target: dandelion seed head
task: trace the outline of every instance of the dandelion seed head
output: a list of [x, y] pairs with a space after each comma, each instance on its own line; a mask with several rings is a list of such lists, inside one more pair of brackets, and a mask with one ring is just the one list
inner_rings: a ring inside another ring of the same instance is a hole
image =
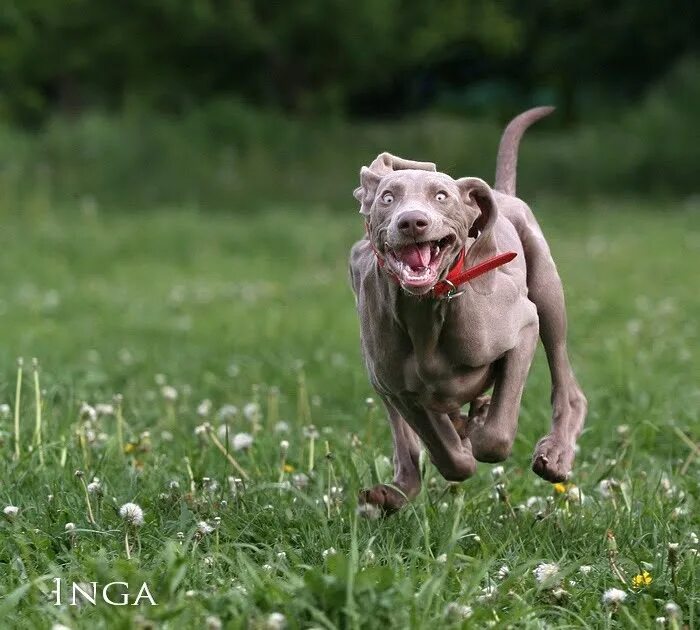
[[212, 403], [210, 399], [206, 399], [201, 401], [197, 407], [196, 411], [198, 416], [203, 417], [201, 418], [207, 417], [210, 415], [212, 408]]
[[74, 523], [73, 522], [69, 522], [65, 524], [64, 528], [66, 532], [72, 532], [74, 531], [76, 527]]
[[277, 433], [288, 433], [290, 429], [288, 422], [281, 420], [276, 423], [274, 427], [274, 432]]
[[369, 520], [374, 520], [378, 519], [381, 515], [381, 509], [377, 505], [370, 503], [362, 503], [357, 505], [357, 514], [360, 516]]
[[222, 621], [218, 617], [213, 615], [210, 615], [205, 618], [205, 622], [206, 630], [221, 630], [223, 627]]
[[167, 385], [163, 385], [161, 388], [161, 395], [165, 401], [169, 403], [173, 403], [177, 400], [178, 396], [178, 392], [173, 386]]
[[557, 564], [549, 563], [540, 563], [532, 572], [536, 581], [540, 584], [547, 582], [553, 582], [557, 576], [559, 571], [559, 568]]
[[445, 606], [444, 616], [451, 620], [457, 621], [469, 619], [473, 615], [473, 611], [472, 607], [467, 605], [456, 602], [450, 602]]
[[98, 417], [102, 417], [113, 416], [115, 411], [113, 405], [109, 403], [100, 403], [95, 406], [95, 412]]
[[626, 600], [627, 596], [626, 592], [616, 588], [610, 588], [605, 591], [602, 596], [602, 600], [605, 605], [609, 606], [613, 606], [618, 605], [622, 603]]
[[681, 609], [674, 601], [670, 601], [664, 605], [664, 611], [667, 617], [671, 619], [678, 619], [681, 614]]
[[197, 522], [197, 532], [203, 536], [213, 533], [212, 532], [216, 529], [204, 520]]
[[11, 409], [10, 405], [6, 403], [2, 403], [1, 405], [0, 403], [0, 420], [6, 420], [10, 418], [11, 414]]
[[144, 524], [144, 514], [142, 509], [139, 505], [129, 502], [122, 505], [119, 510], [119, 515], [127, 524], [138, 528]]
[[250, 448], [253, 443], [254, 439], [252, 435], [248, 433], [242, 432], [234, 435], [232, 441], [232, 447], [234, 451], [244, 450]]
[[272, 612], [267, 618], [265, 622], [265, 630], [284, 630], [287, 624], [286, 618], [282, 613], [276, 612]]
[[248, 402], [243, 408], [243, 414], [246, 419], [251, 422], [255, 421], [259, 418], [260, 414], [260, 407], [258, 403], [254, 402]]
[[83, 402], [80, 407], [79, 412], [79, 416], [81, 420], [86, 421], [93, 422], [97, 420], [97, 412], [95, 408], [90, 405], [86, 402]]
[[10, 520], [14, 520], [19, 512], [19, 507], [12, 505], [7, 505], [3, 510], [4, 515]]
[[504, 466], [500, 465], [496, 466], [491, 469], [491, 474], [494, 479], [500, 479], [505, 474], [505, 470]]

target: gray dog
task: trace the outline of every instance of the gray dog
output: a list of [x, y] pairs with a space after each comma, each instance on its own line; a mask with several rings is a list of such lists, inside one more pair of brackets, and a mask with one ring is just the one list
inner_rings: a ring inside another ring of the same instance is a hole
[[[573, 373], [567, 353], [565, 304], [561, 281], [547, 243], [530, 208], [515, 196], [517, 152], [522, 133], [533, 123], [554, 109], [542, 106], [522, 113], [506, 127], [499, 148], [494, 189], [480, 179], [468, 176], [457, 180], [436, 171], [435, 164], [406, 160], [384, 153], [361, 171], [361, 186], [354, 191], [366, 221], [367, 236], [351, 248], [350, 272], [360, 320], [362, 349], [370, 380], [385, 405], [391, 425], [394, 449], [394, 478], [391, 484], [381, 484], [362, 492], [359, 500], [394, 512], [420, 492], [419, 458], [421, 441], [439, 472], [450, 481], [461, 481], [474, 474], [477, 462], [503, 462], [510, 454], [517, 429], [521, 397], [540, 333], [551, 373], [553, 418], [551, 430], [536, 446], [531, 467], [538, 475], [552, 482], [565, 480], [572, 467], [576, 441], [582, 429], [588, 403]], [[462, 414], [462, 407], [469, 403], [469, 413]]]

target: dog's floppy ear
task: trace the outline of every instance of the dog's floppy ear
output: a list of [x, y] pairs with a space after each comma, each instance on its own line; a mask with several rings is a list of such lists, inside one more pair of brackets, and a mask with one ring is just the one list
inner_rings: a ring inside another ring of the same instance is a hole
[[368, 216], [375, 197], [377, 188], [382, 178], [386, 175], [398, 170], [405, 170], [410, 169], [431, 171], [435, 172], [436, 168], [435, 163], [413, 161], [394, 156], [386, 152], [379, 154], [369, 167], [362, 167], [360, 175], [361, 185], [355, 189], [353, 195], [361, 204], [360, 212], [364, 215]]
[[[470, 227], [469, 236], [477, 239], [467, 252], [467, 264], [471, 266], [497, 254], [497, 244], [493, 228], [498, 216], [498, 209], [491, 189], [485, 181], [474, 177], [466, 177], [456, 181], [462, 200], [465, 205], [478, 211], [478, 215]], [[494, 272], [489, 272], [471, 281], [471, 285], [478, 293], [487, 294], [493, 290]]]

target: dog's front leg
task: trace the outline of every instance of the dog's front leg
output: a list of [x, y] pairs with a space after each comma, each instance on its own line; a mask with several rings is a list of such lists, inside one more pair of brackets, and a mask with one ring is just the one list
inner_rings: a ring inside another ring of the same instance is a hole
[[474, 455], [477, 460], [485, 462], [495, 462], [504, 461], [510, 454], [517, 430], [521, 398], [537, 344], [538, 336], [538, 324], [531, 324], [522, 329], [519, 344], [499, 359], [493, 393], [484, 417], [473, 418], [467, 428], [467, 434], [471, 442]]
[[474, 474], [476, 469], [476, 461], [472, 453], [472, 448], [469, 438], [460, 436], [449, 414], [436, 412], [425, 408], [420, 405], [397, 400], [396, 404], [401, 410], [407, 422], [419, 437], [425, 446], [433, 463], [444, 478], [450, 481], [463, 481]]
[[420, 444], [415, 433], [398, 411], [391, 403], [383, 399], [390, 421], [393, 439], [394, 453], [394, 477], [391, 485], [383, 484], [378, 484], [369, 489], [362, 490], [360, 494], [360, 503], [367, 503], [376, 505], [389, 513], [400, 509], [408, 500], [412, 499], [420, 492], [421, 482], [419, 466]]

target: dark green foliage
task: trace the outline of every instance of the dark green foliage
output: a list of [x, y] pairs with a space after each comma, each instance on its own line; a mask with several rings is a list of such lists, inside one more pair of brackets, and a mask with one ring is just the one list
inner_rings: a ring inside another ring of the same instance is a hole
[[548, 88], [569, 119], [595, 101], [628, 100], [661, 75], [682, 55], [698, 51], [698, 3], [687, 0], [675, 2], [672, 10], [658, 2], [579, 0], [572, 2], [449, 0], [433, 3], [416, 0], [310, 0], [284, 3], [259, 0], [5, 0], [0, 8], [0, 106], [3, 117], [31, 126], [41, 122], [55, 109], [72, 113], [96, 106], [117, 109], [132, 101], [163, 112], [181, 112], [204, 100], [235, 95], [257, 105], [298, 113], [366, 113], [374, 115], [401, 112], [435, 102], [437, 97], [467, 93], [459, 102], [477, 107], [485, 96], [490, 110], [514, 99], [518, 102], [531, 100]]

